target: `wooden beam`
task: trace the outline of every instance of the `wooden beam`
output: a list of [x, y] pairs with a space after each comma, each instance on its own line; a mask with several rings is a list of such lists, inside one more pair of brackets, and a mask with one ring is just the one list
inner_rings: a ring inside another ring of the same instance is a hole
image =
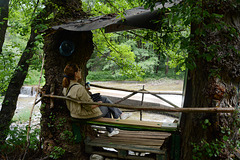
[[138, 93], [136, 92], [134, 92], [130, 94], [129, 95], [124, 97], [118, 101], [114, 102], [114, 104], [117, 104], [131, 97], [136, 94]]
[[155, 94], [150, 94], [158, 98], [167, 103], [176, 108], [181, 108], [179, 107], [178, 106], [163, 98], [162, 97]]
[[132, 92], [140, 93], [149, 94], [160, 94], [175, 95], [182, 95], [182, 93], [176, 92], [156, 92], [142, 91], [131, 90], [119, 88], [115, 88], [111, 87], [102, 86], [94, 84], [90, 84], [91, 86], [105, 89], [117, 90], [121, 91]]
[[80, 101], [70, 98], [64, 96], [48, 95], [45, 94], [41, 97], [55, 98], [67, 100], [72, 101], [79, 104], [95, 105], [99, 105], [104, 106], [121, 108], [125, 109], [142, 110], [147, 110], [151, 111], [152, 110], [156, 111], [169, 112], [174, 112], [193, 113], [232, 113], [237, 110], [236, 109], [232, 107], [228, 108], [218, 108], [214, 107], [208, 108], [210, 107], [205, 107], [183, 108], [177, 108], [165, 107], [147, 106], [133, 106], [118, 104], [103, 103], [91, 102], [84, 102]]

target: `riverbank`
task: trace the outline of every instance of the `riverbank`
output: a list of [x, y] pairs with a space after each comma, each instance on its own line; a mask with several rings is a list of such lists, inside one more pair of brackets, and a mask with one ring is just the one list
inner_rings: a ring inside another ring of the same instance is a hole
[[183, 80], [176, 80], [165, 78], [161, 78], [163, 79], [155, 80], [150, 80], [145, 82], [135, 81], [113, 81], [99, 82], [97, 81], [93, 82], [89, 82], [91, 83], [100, 85], [108, 87], [119, 88], [125, 89], [138, 90], [143, 88], [149, 91], [182, 91], [183, 87]]

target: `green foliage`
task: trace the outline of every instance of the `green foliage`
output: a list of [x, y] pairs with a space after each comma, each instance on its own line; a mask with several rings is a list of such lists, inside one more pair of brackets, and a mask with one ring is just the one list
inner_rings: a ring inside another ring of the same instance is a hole
[[73, 132], [68, 130], [64, 130], [60, 135], [60, 137], [61, 139], [71, 143], [75, 143], [75, 138]]
[[205, 120], [202, 124], [202, 128], [205, 129], [207, 129], [207, 127], [211, 126], [211, 122], [207, 119], [205, 119]]
[[[18, 126], [11, 128], [9, 132], [8, 133], [8, 137], [5, 144], [0, 145], [1, 154], [7, 157], [11, 157], [14, 156], [15, 158], [18, 157], [19, 157], [19, 159], [22, 154], [24, 149], [27, 142], [27, 137], [26, 139], [27, 133], [27, 126], [23, 127], [25, 128], [17, 127]], [[40, 129], [37, 129], [37, 128], [32, 131], [31, 131], [29, 135], [30, 137], [30, 143], [28, 152], [37, 152], [37, 151], [39, 148], [39, 139]], [[14, 121], [13, 123], [15, 123]], [[21, 122], [20, 123], [21, 125]]]
[[[37, 13], [41, 11], [43, 7], [42, 1], [31, 1], [31, 3], [27, 0], [21, 1], [15, 0], [10, 1], [9, 18], [8, 22], [10, 27], [8, 27], [2, 53], [0, 56], [0, 82], [1, 80], [0, 87], [0, 95], [4, 95], [6, 91], [9, 82], [13, 73], [16, 68], [17, 64], [22, 53], [25, 49], [30, 33], [31, 28], [31, 24], [33, 20]], [[36, 37], [35, 48], [32, 49], [36, 53], [31, 61], [31, 68], [34, 70], [41, 68], [42, 50], [43, 44], [41, 35]], [[46, 29], [46, 25], [38, 24], [37, 29], [40, 30]], [[27, 84], [37, 83], [31, 81], [33, 80], [28, 77]]]
[[[95, 32], [94, 30], [95, 35], [93, 39], [96, 49], [98, 53], [98, 56], [104, 56], [105, 52], [110, 54], [105, 58], [110, 61], [112, 61], [111, 62], [104, 66], [103, 70], [107, 70], [119, 68], [121, 69], [119, 72], [120, 74], [125, 75], [128, 77], [132, 78], [134, 77], [138, 79], [141, 79], [141, 75], [143, 75], [144, 74], [141, 69], [135, 62], [135, 56], [133, 52], [131, 50], [131, 46], [124, 44], [118, 44], [111, 40], [111, 38], [112, 34], [104, 34], [102, 30], [96, 30]], [[115, 63], [110, 63], [113, 62]]]
[[[39, 82], [40, 75], [40, 71], [36, 70], [30, 70], [28, 73], [26, 78], [24, 82], [24, 85], [37, 85]], [[45, 84], [45, 80], [44, 76], [42, 76], [41, 81], [41, 83], [39, 84], [43, 85]]]
[[92, 16], [107, 15], [105, 14], [115, 13], [120, 14], [119, 18], [123, 18], [125, 10], [126, 10], [137, 7], [142, 6], [143, 3], [139, 0], [117, 0], [113, 2], [109, 1], [95, 0], [83, 0], [83, 9], [86, 13], [90, 13]]
[[92, 72], [90, 71], [88, 72], [87, 81], [110, 81], [114, 79], [113, 75], [111, 71], [104, 71]]
[[[88, 72], [87, 81], [93, 82], [94, 81], [123, 81], [130, 80], [128, 81], [137, 80], [139, 79], [130, 78], [126, 76], [125, 76], [120, 73], [116, 71], [93, 71], [95, 72], [90, 71]], [[149, 73], [151, 72], [145, 74], [143, 77], [142, 75], [143, 81], [154, 80], [158, 80], [162, 78], [177, 79], [182, 79], [184, 78], [184, 74], [182, 71], [181, 74], [177, 75], [176, 74], [174, 69], [170, 69], [168, 74], [167, 75], [163, 72], [160, 72], [156, 74]]]
[[[230, 126], [222, 127], [220, 125], [220, 132], [219, 136], [222, 138], [218, 138], [211, 140], [209, 140], [204, 138], [198, 143], [192, 143], [193, 149], [193, 159], [195, 160], [210, 159], [208, 158], [218, 157], [223, 153], [226, 148], [231, 151], [233, 152], [234, 148], [236, 148], [236, 146], [239, 150], [240, 142], [239, 140], [235, 141], [233, 138], [233, 137], [238, 139], [235, 135], [234, 131], [230, 129]], [[233, 114], [236, 117], [232, 125], [233, 128], [239, 128], [237, 129], [239, 132], [240, 122], [240, 121], [237, 115], [239, 113], [237, 110], [237, 112]], [[202, 128], [205, 130], [209, 129], [209, 127], [213, 127], [210, 125], [212, 125], [210, 121], [207, 119], [205, 119], [202, 123]]]
[[[178, 13], [177, 7], [167, 10], [163, 10], [163, 12], [168, 12], [168, 14], [162, 17], [162, 24], [157, 32], [143, 29], [144, 30], [136, 30], [125, 32], [120, 32], [104, 34], [102, 30], [94, 30], [94, 36], [95, 52], [89, 62], [88, 67], [91, 71], [102, 70], [114, 70], [116, 74], [120, 74], [129, 78], [133, 78], [141, 81], [145, 74], [152, 73], [153, 75], [155, 71], [158, 72], [159, 65], [163, 70], [160, 71], [165, 73], [165, 66], [167, 65], [172, 68], [178, 68], [178, 74], [185, 70], [185, 65], [187, 54], [186, 46], [189, 44], [189, 27], [190, 21], [187, 25], [183, 18], [190, 15], [190, 10], [187, 10], [184, 6], [182, 9], [189, 11], [186, 13]], [[90, 8], [89, 10], [93, 16], [112, 13], [116, 13], [120, 15], [119, 18], [124, 18], [124, 10], [131, 9], [131, 8], [140, 6], [144, 3], [141, 1], [130, 1], [118, 0], [113, 3], [110, 1], [99, 1], [85, 1], [85, 9]], [[103, 67], [96, 67], [96, 64], [102, 64]], [[166, 62], [161, 63], [162, 59]], [[165, 61], [168, 60], [168, 63]]]
[[57, 146], [55, 146], [54, 145], [53, 150], [50, 154], [49, 157], [53, 159], [57, 159], [61, 158], [64, 154], [65, 153], [65, 149], [62, 148]]
[[215, 140], [211, 142], [210, 143], [205, 140], [201, 140], [200, 144], [199, 145], [193, 144], [193, 149], [194, 147], [193, 152], [193, 160], [201, 160], [207, 158], [205, 159], [209, 158], [218, 157], [223, 150], [226, 146], [223, 142], [218, 140], [217, 138], [216, 140]]

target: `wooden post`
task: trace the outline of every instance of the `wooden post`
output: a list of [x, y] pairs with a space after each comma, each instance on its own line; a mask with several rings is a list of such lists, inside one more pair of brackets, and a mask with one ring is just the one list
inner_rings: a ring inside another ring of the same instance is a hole
[[[144, 95], [144, 93], [142, 93], [142, 94], [141, 107], [143, 105]], [[140, 121], [142, 121], [142, 110], [140, 110]], [[142, 90], [143, 92], [144, 90], [144, 84]]]

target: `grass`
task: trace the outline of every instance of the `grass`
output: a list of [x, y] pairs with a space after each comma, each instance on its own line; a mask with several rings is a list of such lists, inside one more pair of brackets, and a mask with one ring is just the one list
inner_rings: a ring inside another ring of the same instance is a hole
[[[136, 79], [127, 78], [129, 77], [126, 76], [116, 75], [111, 71], [97, 71], [93, 72], [89, 71], [87, 78], [87, 81], [132, 81]], [[159, 80], [160, 79], [166, 78], [170, 79], [183, 80], [184, 76], [184, 72], [180, 73], [180, 75], [178, 75], [173, 71], [175, 70], [169, 70], [168, 74], [166, 75], [162, 72], [156, 73], [158, 74], [152, 73], [147, 73], [142, 77], [143, 79], [143, 81]]]

